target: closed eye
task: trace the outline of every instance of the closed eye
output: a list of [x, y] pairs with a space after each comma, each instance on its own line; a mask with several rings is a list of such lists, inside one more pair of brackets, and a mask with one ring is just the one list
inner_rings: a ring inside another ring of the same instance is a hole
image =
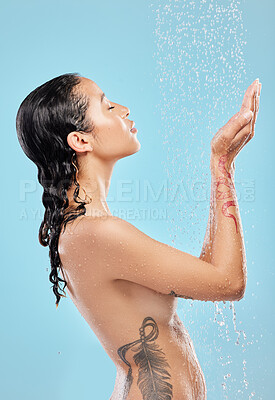
[[113, 106], [107, 109], [109, 109], [109, 110], [116, 107]]

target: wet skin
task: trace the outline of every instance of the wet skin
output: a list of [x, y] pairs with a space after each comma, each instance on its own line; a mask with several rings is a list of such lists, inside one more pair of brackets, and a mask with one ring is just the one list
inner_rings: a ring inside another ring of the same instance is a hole
[[[97, 336], [103, 347], [116, 366], [118, 374], [111, 400], [132, 399], [138, 400], [147, 398], [148, 393], [156, 393], [160, 398], [175, 399], [205, 399], [205, 382], [202, 371], [198, 362], [191, 339], [186, 329], [176, 313], [177, 301], [175, 292], [171, 290], [165, 294], [152, 289], [146, 285], [128, 280], [126, 273], [119, 273], [120, 264], [125, 262], [123, 255], [124, 250], [127, 245], [124, 239], [122, 244], [116, 242], [117, 252], [109, 240], [114, 235], [110, 230], [110, 222], [119, 235], [119, 229], [125, 229], [125, 221], [115, 217], [89, 217], [83, 216], [74, 221], [68, 229], [61, 235], [59, 243], [59, 251], [63, 266], [63, 275], [68, 284], [66, 290], [74, 303], [91, 328]], [[128, 259], [128, 265], [124, 264], [126, 269], [140, 275], [136, 270], [136, 263]], [[131, 238], [131, 233], [128, 237], [129, 247]], [[101, 241], [105, 235], [105, 241]]]
[[[87, 214], [74, 220], [60, 236], [58, 249], [62, 264], [62, 274], [68, 285], [66, 289], [72, 300], [95, 334], [117, 368], [117, 376], [111, 400], [144, 400], [156, 398], [170, 400], [206, 400], [205, 380], [188, 333], [176, 312], [177, 304], [177, 297], [207, 301], [238, 300], [242, 298], [245, 288], [245, 257], [240, 216], [237, 209], [237, 203], [234, 185], [234, 159], [240, 150], [254, 135], [254, 127], [259, 101], [256, 97], [260, 86], [254, 82], [246, 91], [241, 111], [226, 124], [213, 139], [211, 145], [211, 206], [209, 220], [210, 227], [205, 239], [201, 256], [197, 257], [157, 241], [144, 233], [128, 222], [113, 216], [103, 206], [96, 209], [103, 214], [95, 217], [96, 208], [93, 203], [86, 206]], [[81, 146], [90, 145], [89, 138], [86, 144], [74, 138], [70, 143], [81, 151]], [[251, 122], [243, 117], [242, 112], [248, 109], [255, 111]], [[118, 131], [122, 125], [124, 149], [125, 153], [127, 148], [123, 125], [118, 122]], [[134, 150], [136, 143], [129, 137], [129, 146]], [[103, 153], [97, 147], [96, 157]], [[86, 165], [91, 165], [95, 160], [89, 159]], [[99, 165], [105, 162], [101, 160], [93, 165]], [[102, 204], [99, 195], [97, 205]], [[69, 203], [73, 204], [71, 192]], [[84, 169], [81, 175], [85, 177]]]

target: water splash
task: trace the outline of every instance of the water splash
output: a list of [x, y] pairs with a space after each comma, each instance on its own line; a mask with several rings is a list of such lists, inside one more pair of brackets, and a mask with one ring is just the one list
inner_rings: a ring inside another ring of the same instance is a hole
[[[163, 144], [167, 153], [167, 160], [163, 162], [169, 179], [171, 193], [175, 192], [168, 204], [168, 210], [170, 214], [168, 219], [170, 235], [177, 229], [179, 244], [182, 235], [186, 235], [190, 241], [197, 242], [197, 231], [201, 225], [199, 216], [206, 218], [209, 199], [209, 153], [211, 136], [228, 120], [222, 120], [221, 115], [226, 113], [228, 117], [238, 111], [246, 85], [242, 84], [246, 73], [243, 56], [244, 34], [241, 12], [239, 8], [240, 2], [235, 0], [230, 2], [220, 1], [169, 1], [150, 4], [153, 15], [156, 50], [153, 55], [156, 61], [156, 71], [155, 80], [161, 93], [160, 102], [155, 108], [160, 112], [163, 126], [162, 128]], [[179, 191], [174, 190], [176, 181], [181, 186]], [[190, 227], [190, 215], [192, 223]]]
[[[193, 253], [198, 250], [198, 242], [203, 240], [207, 224], [210, 195], [210, 174], [209, 170], [210, 150], [210, 141], [218, 129], [227, 122], [229, 118], [239, 110], [245, 89], [253, 81], [251, 71], [248, 78], [244, 58], [244, 51], [246, 31], [243, 25], [241, 2], [237, 0], [228, 1], [222, 0], [203, 0], [197, 1], [167, 0], [154, 2], [150, 4], [154, 26], [155, 46], [154, 56], [156, 65], [155, 81], [160, 92], [160, 102], [156, 106], [162, 121], [161, 134], [167, 158], [163, 163], [169, 180], [168, 191], [168, 229], [172, 243], [178, 248], [184, 244], [184, 250]], [[237, 328], [236, 310], [233, 302], [223, 304], [215, 302], [213, 323], [218, 326], [218, 337], [214, 341], [216, 353], [220, 353], [218, 361], [223, 373], [221, 388], [224, 398], [232, 398], [234, 383], [240, 375], [236, 375], [236, 366], [230, 352], [230, 345], [233, 341], [244, 352], [253, 341], [248, 342], [245, 332]], [[184, 300], [184, 323], [192, 326], [196, 325], [194, 316], [201, 312], [200, 317], [213, 314], [212, 303], [195, 302]], [[235, 389], [237, 393], [248, 393], [247, 360], [243, 358], [241, 389]], [[205, 337], [199, 336], [197, 343], [206, 346]], [[207, 320], [204, 326], [201, 322], [199, 331], [207, 331]], [[256, 395], [253, 391], [248, 395], [250, 400]], [[237, 195], [241, 191], [236, 181]], [[195, 341], [197, 333], [194, 329], [193, 336]], [[212, 354], [213, 345], [208, 353]], [[217, 396], [213, 386], [213, 393]]]

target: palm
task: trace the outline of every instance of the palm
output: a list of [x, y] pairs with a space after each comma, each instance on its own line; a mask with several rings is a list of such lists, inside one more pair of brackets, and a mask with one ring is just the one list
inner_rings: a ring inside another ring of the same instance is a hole
[[[256, 79], [247, 89], [245, 93], [240, 111], [231, 118], [214, 136], [211, 141], [211, 147], [212, 155], [218, 157], [222, 155], [227, 154], [232, 163], [233, 161], [242, 148], [249, 142], [254, 135], [256, 118], [259, 110], [259, 99], [261, 88], [261, 84]], [[252, 118], [248, 116], [245, 117], [245, 113], [250, 111], [252, 111]]]

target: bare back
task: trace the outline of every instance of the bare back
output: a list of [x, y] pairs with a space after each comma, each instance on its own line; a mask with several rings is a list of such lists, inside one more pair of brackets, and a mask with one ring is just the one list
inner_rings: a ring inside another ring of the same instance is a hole
[[[97, 336], [103, 347], [116, 366], [117, 370], [117, 378], [111, 400], [145, 400], [146, 393], [157, 394], [159, 399], [188, 400], [194, 399], [201, 400], [206, 399], [206, 392], [205, 381], [190, 338], [188, 333], [176, 312], [177, 298], [169, 294], [164, 294], [138, 283], [128, 280], [124, 273], [115, 274], [116, 269], [120, 272], [119, 263], [126, 261], [109, 254], [108, 241], [99, 243], [106, 221], [106, 217], [89, 217], [83, 216], [68, 224], [64, 233], [60, 235], [59, 244], [59, 252], [62, 264], [62, 273], [67, 283], [66, 289], [77, 308]], [[126, 268], [132, 269], [136, 267], [130, 261]], [[112, 218], [119, 224], [121, 219]]]

